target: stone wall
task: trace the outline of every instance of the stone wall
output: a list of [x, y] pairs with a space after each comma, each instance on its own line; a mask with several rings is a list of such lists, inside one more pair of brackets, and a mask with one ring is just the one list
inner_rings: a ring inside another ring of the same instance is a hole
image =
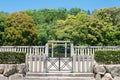
[[120, 65], [96, 65], [92, 68], [95, 68], [93, 70], [95, 78], [97, 79], [95, 80], [120, 80]]
[[[24, 63], [22, 64], [0, 64], [0, 80], [25, 80], [25, 78], [24, 78], [26, 74], [27, 69], [26, 68], [25, 64]], [[97, 80], [120, 80], [120, 65], [100, 65], [96, 64], [93, 68], [94, 76], [96, 79]]]
[[0, 80], [24, 80], [24, 76], [25, 76], [27, 70], [25, 64], [24, 63], [22, 64], [0, 64]]

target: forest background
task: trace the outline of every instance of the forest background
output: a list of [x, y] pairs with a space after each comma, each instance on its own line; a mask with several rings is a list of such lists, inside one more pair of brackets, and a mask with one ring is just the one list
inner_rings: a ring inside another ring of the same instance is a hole
[[53, 9], [46, 9], [32, 10], [27, 10], [16, 12], [10, 13], [4, 12], [0, 12], [0, 45], [3, 46], [21, 46], [40, 45], [45, 45], [45, 42], [46, 44], [48, 40], [68, 40], [73, 41], [75, 45], [83, 45], [90, 46], [88, 45], [95, 46], [115, 46], [120, 45], [120, 8], [116, 7], [112, 7], [110, 8], [104, 8], [92, 11], [92, 12], [88, 10], [88, 11], [83, 10], [79, 8], [73, 8], [69, 9], [69, 10], [65, 8]]

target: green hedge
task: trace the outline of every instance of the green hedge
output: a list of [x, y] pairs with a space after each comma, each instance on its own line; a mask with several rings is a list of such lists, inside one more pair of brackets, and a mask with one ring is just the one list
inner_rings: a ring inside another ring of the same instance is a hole
[[99, 51], [95, 51], [95, 58], [96, 62], [104, 64], [120, 64], [120, 50], [114, 50], [116, 51], [110, 50], [97, 50]]
[[0, 64], [14, 64], [25, 63], [25, 57], [26, 53], [22, 52], [0, 52]]

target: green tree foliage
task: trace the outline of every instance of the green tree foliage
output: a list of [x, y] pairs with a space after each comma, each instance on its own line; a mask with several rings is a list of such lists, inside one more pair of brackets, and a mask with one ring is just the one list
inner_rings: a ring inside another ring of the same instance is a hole
[[85, 12], [86, 11], [79, 9], [81, 8], [71, 8], [68, 12], [72, 15], [76, 15], [81, 12]]
[[29, 10], [23, 11], [33, 18], [34, 21], [36, 25], [43, 24], [51, 24], [55, 22], [57, 21], [55, 20], [61, 20], [62, 18], [62, 20], [66, 19], [67, 13], [68, 13], [66, 9], [64, 8], [60, 9], [47, 9], [33, 10]]
[[45, 43], [49, 40], [69, 40], [73, 41], [75, 45], [100, 45], [104, 46], [111, 45], [120, 45], [120, 36], [119, 38], [120, 32], [120, 8], [113, 7], [111, 8], [106, 8], [92, 11], [94, 12], [92, 13], [91, 14], [89, 10], [87, 11], [82, 10], [79, 8], [71, 8], [70, 10], [64, 9], [66, 8], [56, 9], [48, 9], [32, 10], [28, 10], [16, 13], [14, 13], [6, 15], [6, 13], [2, 12], [0, 14], [0, 45], [45, 45]]
[[112, 7], [114, 8], [106, 8], [98, 10], [96, 10], [93, 14], [93, 16], [97, 19], [101, 21], [104, 27], [102, 29], [102, 35], [104, 40], [101, 42], [105, 45], [120, 45], [119, 39], [120, 38], [115, 36], [120, 34], [119, 33], [120, 29], [119, 30], [120, 24], [120, 8]]
[[2, 12], [0, 12], [0, 45], [3, 45], [3, 36], [4, 30], [6, 26], [5, 21], [5, 14]]
[[59, 9], [48, 9], [34, 10], [29, 10], [23, 11], [33, 18], [34, 21], [37, 27], [38, 31], [38, 39], [39, 37], [38, 45], [43, 45], [49, 40], [57, 39], [55, 37], [56, 21], [59, 20], [65, 20], [67, 16], [68, 12], [67, 9], [63, 8]]
[[[82, 11], [75, 16], [71, 15], [68, 15], [66, 19], [67, 20], [60, 20], [56, 23], [58, 23], [58, 29], [60, 30], [57, 30], [56, 35], [58, 36], [57, 39], [66, 39], [66, 38], [75, 42], [75, 44], [80, 45], [120, 45], [119, 42], [119, 37], [116, 37], [120, 34], [119, 33], [120, 28], [118, 27], [119, 23], [119, 17], [120, 17], [119, 13], [120, 9], [118, 8], [110, 8], [106, 9], [102, 9], [95, 11], [92, 15], [88, 15], [86, 12]], [[117, 15], [117, 19], [116, 17]], [[115, 20], [116, 19], [118, 20]]]
[[34, 23], [33, 19], [31, 17], [24, 13], [18, 12], [14, 13], [13, 13], [6, 16], [6, 26], [7, 26], [4, 31], [3, 40], [4, 38], [4, 44], [2, 45], [35, 45], [37, 42], [37, 30]]
[[45, 24], [43, 25], [38, 25], [38, 45], [45, 45], [46, 44], [48, 40], [54, 40], [55, 38], [55, 33], [56, 29], [54, 24], [50, 24], [50, 25]]

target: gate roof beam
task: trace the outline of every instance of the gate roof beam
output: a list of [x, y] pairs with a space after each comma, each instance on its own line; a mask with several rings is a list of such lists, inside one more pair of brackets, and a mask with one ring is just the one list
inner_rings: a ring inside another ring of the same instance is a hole
[[72, 41], [48, 41], [48, 43], [70, 43]]

